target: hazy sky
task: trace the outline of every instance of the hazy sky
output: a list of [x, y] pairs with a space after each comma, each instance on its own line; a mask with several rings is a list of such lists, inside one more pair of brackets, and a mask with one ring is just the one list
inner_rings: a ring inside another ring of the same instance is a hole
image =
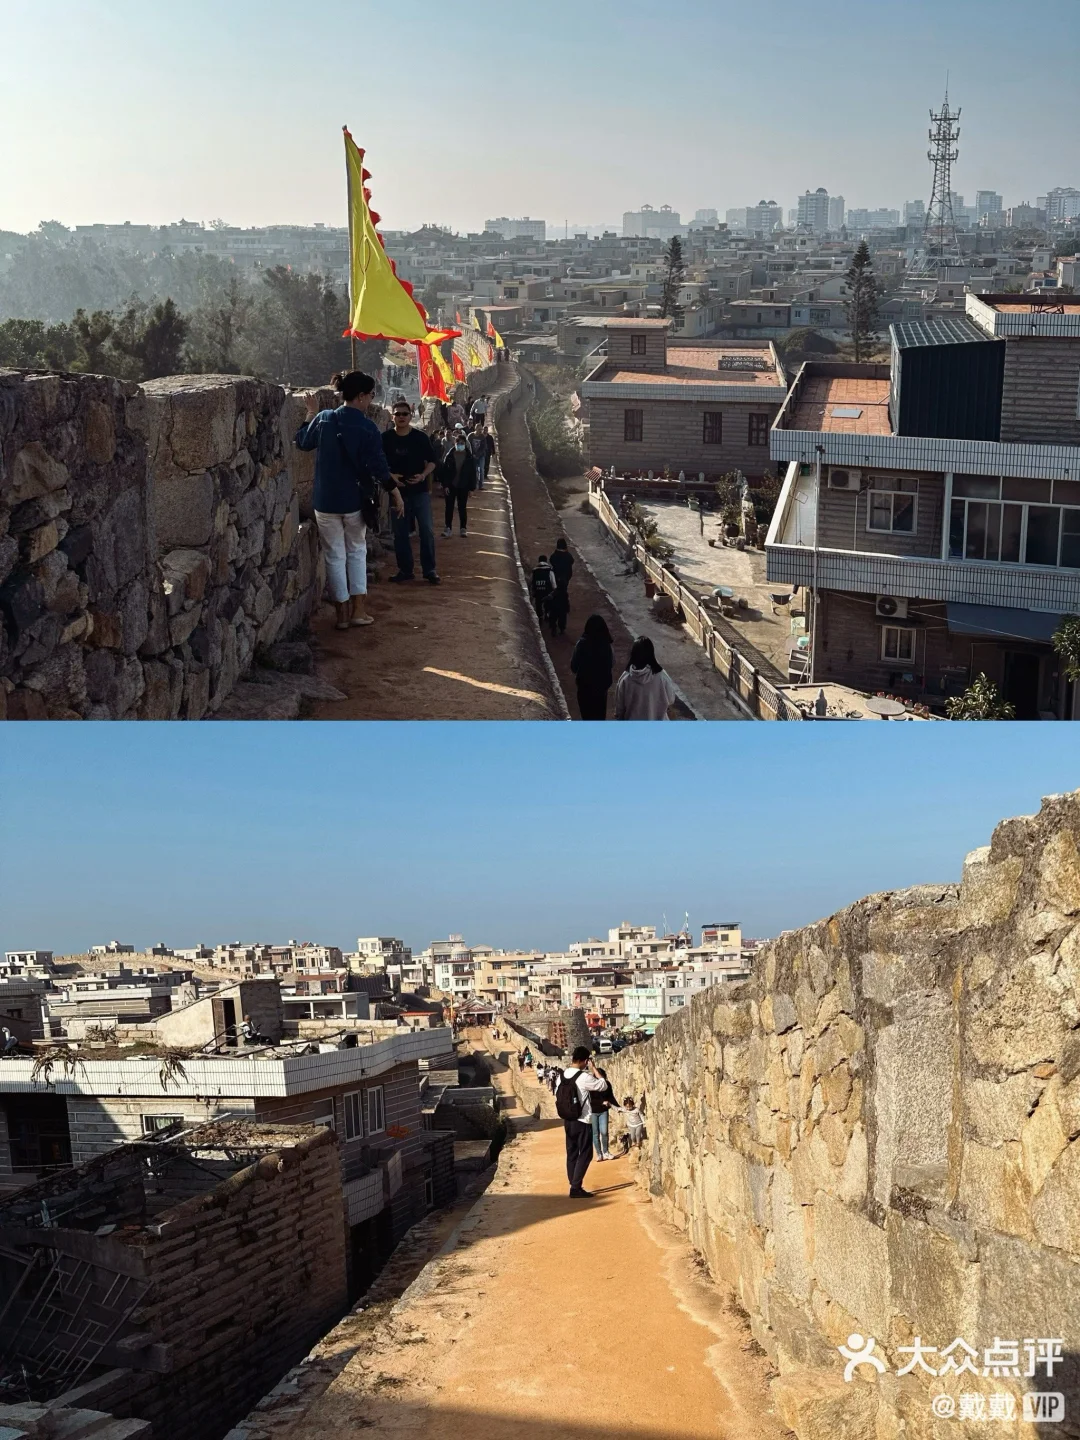
[[235, 224], [344, 222], [343, 123], [368, 150], [378, 208], [388, 229], [439, 221], [465, 231], [502, 214], [584, 222], [619, 221], [624, 210], [668, 203], [684, 213], [775, 198], [787, 208], [804, 189], [823, 185], [855, 205], [893, 205], [928, 194], [927, 109], [941, 100], [947, 69], [963, 115], [956, 188], [972, 202], [976, 188], [998, 188], [1010, 204], [1080, 180], [1079, 0], [1046, 0], [1029, 12], [1009, 0], [774, 0], [765, 7], [733, 0], [553, 0], [530, 6], [498, 0], [380, 0], [308, 8], [289, 0], [185, 0], [172, 5], [116, 0], [0, 0], [0, 228], [26, 231], [47, 217], [71, 223], [223, 218]]
[[358, 934], [399, 935], [417, 948], [451, 932], [501, 947], [561, 947], [625, 920], [648, 924], [742, 920], [747, 934], [764, 935], [812, 921], [872, 891], [959, 877], [964, 853], [988, 840], [998, 819], [1037, 810], [1042, 795], [1080, 787], [1080, 753], [1070, 725], [816, 725], [638, 726], [446, 725], [53, 725], [0, 727], [0, 949], [44, 948], [68, 954], [114, 938], [143, 946], [161, 939], [179, 948], [201, 941], [314, 939], [352, 949]]

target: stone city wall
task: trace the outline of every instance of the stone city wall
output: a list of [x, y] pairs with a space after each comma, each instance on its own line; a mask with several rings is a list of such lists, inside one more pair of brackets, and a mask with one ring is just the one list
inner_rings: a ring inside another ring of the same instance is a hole
[[318, 602], [322, 584], [316, 529], [301, 500], [310, 490], [312, 461], [292, 450], [291, 437], [303, 415], [303, 399], [275, 385], [231, 376], [181, 376], [135, 385], [103, 377], [0, 371], [0, 718], [196, 719], [216, 713], [260, 649], [303, 628]]
[[[870, 896], [828, 920], [782, 936], [761, 954], [752, 979], [730, 991], [708, 991], [660, 1026], [654, 1039], [607, 1062], [617, 1093], [647, 1094], [647, 1136], [638, 1174], [665, 1216], [684, 1230], [718, 1282], [732, 1290], [779, 1372], [772, 1385], [778, 1413], [800, 1440], [838, 1436], [948, 1440], [984, 1433], [985, 1423], [933, 1417], [933, 1396], [1033, 1390], [1065, 1392], [1077, 1422], [1080, 1294], [1080, 796], [1080, 792], [1047, 800], [1038, 815], [1002, 822], [990, 846], [967, 857], [962, 883]], [[985, 1377], [984, 1350], [1000, 1339], [1017, 1341], [1026, 1369], [1025, 1339], [1062, 1338], [1067, 1363], [1034, 1379]], [[914, 1336], [940, 1351], [959, 1338], [979, 1352], [977, 1372], [932, 1379], [921, 1366], [899, 1378]], [[862, 1365], [848, 1384], [837, 1348], [855, 1334], [875, 1339], [888, 1373]], [[1032, 1435], [1017, 1401], [1018, 1423], [998, 1433]]]

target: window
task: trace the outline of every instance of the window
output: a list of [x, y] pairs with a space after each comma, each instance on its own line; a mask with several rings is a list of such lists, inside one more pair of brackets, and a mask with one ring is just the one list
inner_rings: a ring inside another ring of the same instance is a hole
[[1047, 480], [955, 475], [949, 527], [949, 558], [1080, 569], [1080, 506], [1047, 502], [1073, 499], [1063, 482], [1052, 486]]
[[364, 1133], [363, 1120], [363, 1096], [361, 1091], [346, 1093], [343, 1098], [345, 1119], [345, 1137], [347, 1141], [363, 1138]]
[[382, 1133], [385, 1129], [384, 1102], [384, 1088], [380, 1086], [366, 1090], [367, 1104], [367, 1133], [370, 1135]]
[[313, 1124], [324, 1126], [336, 1131], [336, 1119], [334, 1102], [332, 1098], [315, 1102], [313, 1108]]
[[915, 633], [913, 629], [885, 625], [882, 629], [882, 660], [907, 663], [913, 663], [915, 656]]
[[630, 352], [632, 356], [644, 356], [647, 352], [647, 336], [644, 334], [632, 334], [630, 340]]
[[703, 418], [703, 443], [707, 445], [718, 445], [722, 443], [723, 435], [723, 419], [722, 412], [705, 412]]
[[143, 1135], [154, 1136], [171, 1130], [175, 1127], [182, 1128], [185, 1117], [177, 1115], [169, 1115], [145, 1114], [140, 1117]]
[[624, 411], [624, 440], [628, 442], [641, 442], [643, 438], [643, 411], [639, 409]]
[[748, 446], [766, 446], [769, 442], [769, 437], [771, 417], [768, 413], [751, 413], [748, 418]]
[[918, 480], [879, 475], [871, 477], [868, 496], [867, 529], [876, 532], [911, 534], [915, 532]]

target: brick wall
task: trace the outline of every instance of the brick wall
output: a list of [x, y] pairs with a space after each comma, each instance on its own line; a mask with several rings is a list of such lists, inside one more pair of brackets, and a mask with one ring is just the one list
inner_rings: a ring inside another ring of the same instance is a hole
[[[692, 475], [703, 471], [713, 477], [739, 468], [747, 477], [759, 477], [771, 467], [767, 429], [764, 444], [752, 446], [748, 443], [750, 413], [767, 415], [770, 429], [780, 408], [775, 400], [735, 404], [719, 398], [712, 402], [683, 402], [672, 400], [625, 400], [589, 399], [589, 462], [604, 469], [613, 465], [618, 473], [639, 469], [661, 471], [666, 463], [676, 475], [681, 469]], [[704, 417], [707, 411], [723, 415], [721, 444], [704, 444]], [[643, 440], [637, 443], [625, 440], [625, 411], [643, 411]]]
[[[608, 353], [608, 366], [613, 369], [653, 372], [662, 372], [666, 368], [668, 332], [658, 327], [643, 326], [640, 331], [619, 327], [607, 329]], [[642, 335], [645, 341], [644, 354], [633, 354], [633, 338]]]
[[1080, 339], [1010, 338], [1006, 344], [1001, 429], [1001, 442], [1030, 441], [1071, 445], [1080, 445]]
[[819, 543], [824, 548], [894, 555], [909, 555], [939, 557], [941, 552], [944, 497], [944, 476], [919, 476], [916, 512], [916, 531], [911, 535], [867, 530], [869, 495], [865, 488], [861, 492], [834, 490], [823, 484], [819, 508]]
[[[915, 662], [910, 664], [881, 659], [882, 627], [888, 623], [875, 614], [875, 596], [834, 591], [821, 591], [819, 610], [817, 680], [830, 680], [863, 690], [907, 693], [913, 689], [899, 679], [904, 672], [916, 674], [915, 691], [927, 690], [932, 694], [951, 694], [964, 687], [973, 663], [1000, 687], [1003, 683], [1004, 650], [998, 643], [974, 643], [971, 637], [949, 635], [945, 605], [932, 602], [910, 601], [908, 615], [916, 624]], [[942, 683], [947, 674], [960, 683], [947, 691]]]
[[171, 1350], [172, 1367], [138, 1403], [135, 1413], [153, 1423], [156, 1440], [202, 1440], [221, 1435], [341, 1316], [347, 1304], [345, 1240], [340, 1166], [333, 1134], [322, 1130], [291, 1148], [264, 1159], [212, 1192], [169, 1212], [159, 1234], [144, 1247], [145, 1270], [152, 1290], [136, 1321]]

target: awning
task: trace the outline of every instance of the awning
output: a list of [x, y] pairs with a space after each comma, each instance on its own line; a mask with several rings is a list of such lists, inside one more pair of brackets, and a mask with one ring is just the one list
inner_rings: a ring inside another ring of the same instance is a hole
[[1018, 640], [1045, 644], [1049, 644], [1062, 619], [1061, 614], [1003, 607], [950, 603], [946, 607], [949, 633], [995, 640]]

